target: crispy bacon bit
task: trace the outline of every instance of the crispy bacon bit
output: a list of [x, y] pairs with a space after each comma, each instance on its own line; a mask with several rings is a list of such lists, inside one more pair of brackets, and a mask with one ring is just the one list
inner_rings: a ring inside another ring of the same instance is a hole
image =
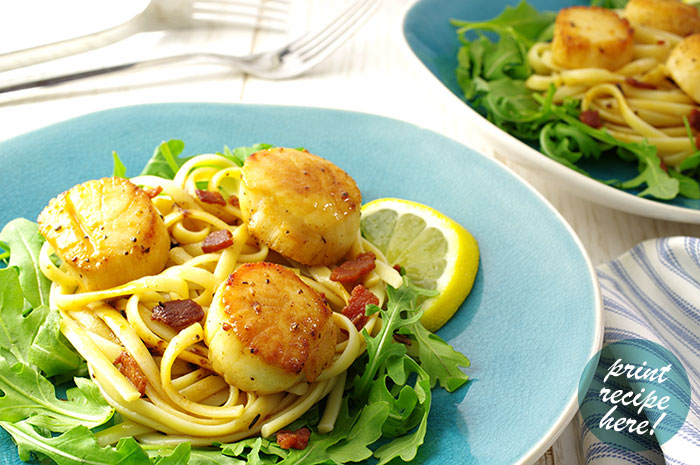
[[154, 198], [159, 194], [161, 193], [163, 189], [162, 186], [157, 186], [154, 188], [143, 188], [143, 190], [149, 198], [153, 199]]
[[232, 233], [226, 229], [211, 232], [204, 240], [201, 247], [204, 253], [213, 253], [231, 246], [233, 243]]
[[411, 346], [412, 344], [411, 338], [405, 335], [399, 334], [394, 333], [396, 334], [393, 334], [393, 339], [397, 342], [403, 344], [407, 346]]
[[663, 40], [657, 40], [657, 45], [664, 45], [665, 43], [665, 41]]
[[366, 306], [370, 304], [378, 305], [379, 299], [371, 292], [361, 284], [354, 287], [349, 300], [348, 305], [343, 308], [342, 313], [351, 320], [358, 330], [362, 328], [366, 324], [368, 317], [366, 314]]
[[392, 268], [398, 272], [401, 273], [401, 266], [399, 264], [395, 264]]
[[129, 379], [134, 386], [140, 393], [143, 397], [145, 390], [147, 384], [147, 380], [141, 369], [134, 358], [123, 350], [114, 361], [114, 364], [125, 377]]
[[626, 83], [634, 87], [645, 89], [652, 89], [652, 90], [657, 88], [657, 86], [653, 84], [640, 81], [631, 77], [626, 77], [625, 80]]
[[691, 128], [695, 129], [699, 131], [700, 131], [700, 112], [697, 108], [693, 108], [693, 109], [688, 116], [688, 121]]
[[211, 204], [215, 204], [225, 206], [226, 202], [222, 195], [218, 192], [212, 192], [212, 191], [196, 189], [196, 194], [200, 201]]
[[189, 298], [184, 300], [176, 300], [161, 302], [153, 308], [151, 318], [156, 321], [160, 321], [178, 331], [202, 320], [204, 316], [204, 312], [200, 305]]
[[278, 445], [284, 449], [304, 449], [307, 447], [311, 433], [309, 428], [304, 427], [294, 431], [288, 430], [280, 430], [276, 435], [276, 441]]
[[240, 206], [239, 198], [233, 195], [230, 195], [228, 199], [228, 203], [229, 203], [234, 206], [234, 207], [239, 208]]
[[360, 279], [375, 268], [375, 255], [371, 252], [366, 252], [358, 255], [355, 259], [346, 261], [332, 271], [330, 279], [345, 284], [349, 285], [357, 283]]
[[582, 111], [579, 117], [580, 121], [589, 126], [597, 129], [602, 127], [602, 122], [600, 116], [598, 112], [593, 110]]

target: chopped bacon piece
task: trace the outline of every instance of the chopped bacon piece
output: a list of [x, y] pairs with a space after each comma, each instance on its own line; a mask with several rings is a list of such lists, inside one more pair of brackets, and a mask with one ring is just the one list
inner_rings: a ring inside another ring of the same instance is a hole
[[153, 199], [154, 198], [163, 191], [163, 190], [162, 186], [157, 186], [154, 188], [143, 188], [143, 190], [149, 198]]
[[147, 380], [141, 369], [134, 358], [129, 353], [122, 351], [113, 363], [126, 378], [128, 378], [141, 395], [144, 395], [147, 382]]
[[699, 131], [700, 131], [700, 112], [697, 108], [693, 108], [693, 109], [688, 116], [688, 121], [691, 128], [695, 129]]
[[353, 288], [348, 304], [343, 309], [341, 313], [350, 319], [358, 330], [362, 328], [366, 324], [368, 317], [366, 314], [366, 306], [370, 304], [377, 305], [379, 304], [379, 299], [370, 291], [367, 288], [360, 284]]
[[294, 431], [288, 430], [280, 430], [276, 435], [276, 441], [278, 445], [284, 449], [305, 449], [307, 446], [310, 438], [311, 432], [309, 428], [304, 427]]
[[218, 230], [211, 233], [205, 238], [201, 247], [204, 253], [213, 253], [231, 246], [233, 243], [233, 237], [230, 231], [226, 229]]
[[626, 83], [634, 87], [645, 89], [657, 89], [657, 86], [653, 84], [640, 81], [631, 77], [626, 77], [625, 80]]
[[211, 204], [215, 204], [225, 206], [226, 202], [222, 195], [218, 192], [212, 192], [212, 191], [196, 189], [196, 194], [200, 201]]
[[346, 261], [332, 271], [330, 279], [345, 284], [350, 285], [356, 283], [364, 276], [375, 268], [375, 255], [371, 252], [366, 252], [358, 255], [355, 259]]
[[176, 300], [161, 302], [153, 308], [151, 318], [156, 321], [160, 321], [178, 331], [193, 324], [202, 320], [204, 316], [204, 312], [200, 305], [189, 298], [184, 300]]
[[580, 121], [589, 126], [597, 129], [602, 127], [602, 122], [600, 116], [598, 112], [593, 110], [582, 111], [579, 117]]

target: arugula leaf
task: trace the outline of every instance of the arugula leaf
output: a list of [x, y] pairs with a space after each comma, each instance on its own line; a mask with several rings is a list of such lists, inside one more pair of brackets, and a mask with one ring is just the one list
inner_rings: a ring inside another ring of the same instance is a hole
[[436, 383], [449, 392], [453, 392], [469, 380], [468, 376], [459, 367], [470, 367], [470, 361], [465, 355], [459, 352], [437, 335], [429, 331], [419, 322], [403, 329], [398, 332], [410, 336], [416, 348], [417, 355], [420, 365], [430, 377], [430, 388], [434, 387]]
[[263, 143], [259, 143], [248, 147], [244, 146], [235, 148], [232, 150], [227, 146], [224, 147], [224, 151], [218, 154], [227, 158], [234, 162], [239, 166], [243, 166], [244, 163], [247, 157], [258, 151], [263, 150], [275, 147], [272, 145]]
[[[374, 338], [363, 330], [367, 345], [368, 361], [361, 376], [356, 377], [354, 384], [354, 399], [364, 399], [368, 389], [368, 401], [370, 405], [379, 402], [386, 403], [390, 408], [388, 417], [382, 428], [383, 434], [397, 438], [375, 450], [374, 456], [379, 459], [379, 464], [384, 464], [398, 457], [405, 461], [412, 460], [424, 439], [431, 400], [431, 387], [437, 382], [449, 390], [454, 390], [466, 382], [468, 378], [458, 367], [470, 364], [467, 358], [450, 348], [439, 336], [431, 337], [420, 322], [423, 311], [417, 303], [422, 296], [432, 295], [434, 291], [422, 289], [412, 284], [409, 278], [404, 276], [402, 285], [397, 289], [387, 285], [387, 300], [386, 311], [374, 305], [368, 305], [366, 313], [371, 314], [380, 311], [382, 319], [382, 327]], [[410, 335], [416, 342], [419, 362], [407, 355], [406, 346], [394, 340], [394, 334]], [[414, 375], [416, 380], [412, 386], [408, 382]]]
[[165, 455], [155, 456], [153, 461], [153, 465], [173, 465], [186, 464], [190, 462], [191, 447], [190, 443], [186, 442], [178, 445], [170, 454]]
[[120, 159], [116, 151], [112, 151], [114, 165], [112, 177], [117, 177], [126, 178], [126, 168]]
[[194, 465], [246, 465], [245, 461], [227, 455], [223, 455], [219, 449], [207, 449], [191, 448], [190, 442], [185, 442], [178, 445], [175, 449], [169, 450], [156, 445], [141, 446], [151, 458], [153, 465], [179, 465], [183, 464]]
[[45, 305], [31, 311], [38, 321], [43, 321], [36, 331], [35, 335], [28, 353], [27, 361], [42, 370], [48, 378], [60, 375], [76, 375], [85, 367], [85, 362], [60, 331], [60, 316], [58, 310], [52, 310]]
[[[401, 436], [397, 437], [390, 442], [381, 446], [375, 451], [374, 456], [379, 459], [378, 465], [383, 465], [398, 457], [405, 461], [410, 461], [415, 458], [418, 448], [423, 443], [427, 427], [427, 421], [431, 403], [430, 376], [411, 358], [407, 356], [402, 356], [399, 365], [394, 365], [397, 369], [400, 365], [403, 368], [397, 371], [402, 375], [394, 381], [400, 384], [395, 385], [399, 392], [395, 407], [404, 408], [404, 412], [397, 410], [393, 411], [392, 415], [402, 414], [405, 424], [397, 429]], [[410, 387], [404, 384], [411, 374], [416, 374], [416, 381], [412, 388], [417, 402], [414, 404], [408, 389]], [[386, 383], [375, 383], [373, 391], [385, 391]], [[407, 426], [414, 427], [417, 423], [418, 427], [410, 434], [404, 434]]]
[[352, 425], [343, 441], [329, 447], [326, 452], [328, 457], [337, 463], [358, 462], [370, 458], [373, 453], [367, 446], [375, 443], [382, 435], [382, 426], [385, 422], [389, 414], [389, 405], [385, 402], [374, 402], [366, 405], [361, 411], [354, 423], [349, 423], [351, 419], [347, 411], [347, 398], [343, 404], [334, 432], [336, 435], [341, 430], [347, 429], [347, 424]]
[[218, 450], [192, 449], [190, 452], [190, 456], [188, 465], [245, 465], [245, 461], [224, 455]]
[[278, 459], [286, 457], [286, 451], [280, 447], [274, 442], [268, 439], [260, 437], [254, 437], [231, 444], [223, 445], [220, 453], [233, 457], [245, 459], [247, 464], [252, 465], [259, 465], [274, 464], [278, 463]]
[[105, 422], [111, 417], [113, 410], [102, 398], [95, 384], [84, 378], [75, 378], [76, 387], [67, 391], [67, 401], [56, 398], [54, 385], [33, 368], [21, 363], [10, 364], [5, 356], [6, 352], [0, 349], [0, 388], [4, 394], [0, 399], [0, 421], [13, 422], [28, 419], [29, 423], [58, 432], [66, 431], [75, 426], [82, 425], [89, 427], [95, 427]]
[[180, 158], [179, 155], [184, 151], [184, 142], [180, 140], [171, 139], [166, 142], [162, 142], [155, 150], [153, 156], [149, 160], [140, 175], [153, 175], [168, 179], [173, 179], [177, 171], [187, 160], [186, 158]]
[[49, 376], [76, 370], [81, 365], [82, 360], [58, 330], [58, 315], [56, 310], [50, 310], [48, 306], [43, 305], [30, 311], [27, 316], [23, 315], [24, 296], [17, 268], [0, 269], [0, 349], [6, 351], [4, 357], [12, 364], [18, 362], [35, 364]]
[[556, 13], [552, 12], [540, 12], [523, 0], [516, 7], [506, 6], [503, 12], [498, 16], [488, 21], [472, 22], [453, 19], [450, 24], [459, 28], [457, 32], [462, 36], [467, 32], [474, 29], [489, 30], [496, 32], [502, 32], [514, 37], [518, 41], [528, 48], [536, 42], [543, 40], [547, 40], [550, 36]]
[[49, 458], [59, 465], [83, 465], [87, 463], [94, 465], [151, 465], [151, 461], [143, 450], [133, 438], [124, 438], [114, 447], [100, 447], [93, 433], [87, 428], [83, 426], [78, 426], [56, 437], [47, 437], [38, 433], [31, 425], [25, 422], [14, 423], [0, 422], [1, 426], [10, 433], [18, 447], [18, 453], [21, 460], [28, 461], [34, 456]]
[[591, 6], [597, 6], [610, 9], [624, 9], [628, 1], [629, 0], [591, 0]]
[[700, 185], [697, 180], [689, 176], [683, 174], [674, 169], [668, 169], [669, 175], [678, 181], [679, 185], [679, 194], [691, 199], [700, 199]]
[[30, 307], [36, 307], [43, 304], [48, 305], [48, 294], [50, 287], [50, 282], [40, 270], [38, 256], [45, 239], [39, 234], [37, 224], [23, 218], [17, 218], [6, 224], [0, 233], [0, 242], [5, 244], [10, 254], [8, 267], [15, 267], [18, 271], [23, 295]]
[[424, 295], [431, 295], [433, 291], [425, 290], [412, 285], [408, 277], [404, 276], [402, 285], [397, 289], [387, 285], [387, 309], [385, 310], [375, 305], [368, 305], [366, 313], [370, 315], [377, 312], [381, 312], [382, 326], [379, 332], [374, 336], [369, 335], [364, 328], [362, 333], [367, 343], [368, 362], [361, 377], [355, 381], [355, 395], [361, 399], [365, 397], [369, 391], [373, 380], [384, 363], [391, 357], [402, 357], [406, 352], [406, 348], [403, 344], [395, 343], [393, 339], [394, 333], [403, 326], [414, 324], [420, 320], [422, 313], [416, 303], [419, 296]]

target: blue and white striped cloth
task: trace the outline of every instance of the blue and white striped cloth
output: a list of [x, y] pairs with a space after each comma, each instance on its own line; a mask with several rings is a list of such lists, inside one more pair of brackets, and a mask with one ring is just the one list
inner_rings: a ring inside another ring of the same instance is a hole
[[634, 464], [639, 465], [684, 464], [691, 465], [700, 464], [700, 239], [687, 237], [673, 237], [643, 242], [616, 259], [597, 268], [603, 298], [605, 326], [604, 344], [631, 338], [646, 339], [662, 345], [673, 353], [684, 365], [690, 382], [691, 394], [690, 410], [684, 424], [673, 438], [651, 451], [635, 452], [624, 450], [598, 440], [581, 421], [583, 452], [586, 465]]

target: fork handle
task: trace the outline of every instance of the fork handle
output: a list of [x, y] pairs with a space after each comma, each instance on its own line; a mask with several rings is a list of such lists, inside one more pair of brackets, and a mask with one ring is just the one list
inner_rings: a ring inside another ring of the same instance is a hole
[[111, 28], [82, 36], [11, 52], [0, 54], [0, 72], [12, 70], [82, 53], [109, 45], [124, 39], [134, 34], [143, 28], [140, 13], [127, 21]]
[[[47, 87], [76, 80], [125, 71], [133, 69], [145, 69], [158, 66], [165, 65], [209, 55], [201, 54], [183, 54], [133, 62], [81, 71], [72, 73], [52, 75], [38, 79], [27, 80], [26, 78], [21, 78], [0, 82], [0, 94], [35, 88]], [[213, 57], [217, 55], [210, 54]]]

